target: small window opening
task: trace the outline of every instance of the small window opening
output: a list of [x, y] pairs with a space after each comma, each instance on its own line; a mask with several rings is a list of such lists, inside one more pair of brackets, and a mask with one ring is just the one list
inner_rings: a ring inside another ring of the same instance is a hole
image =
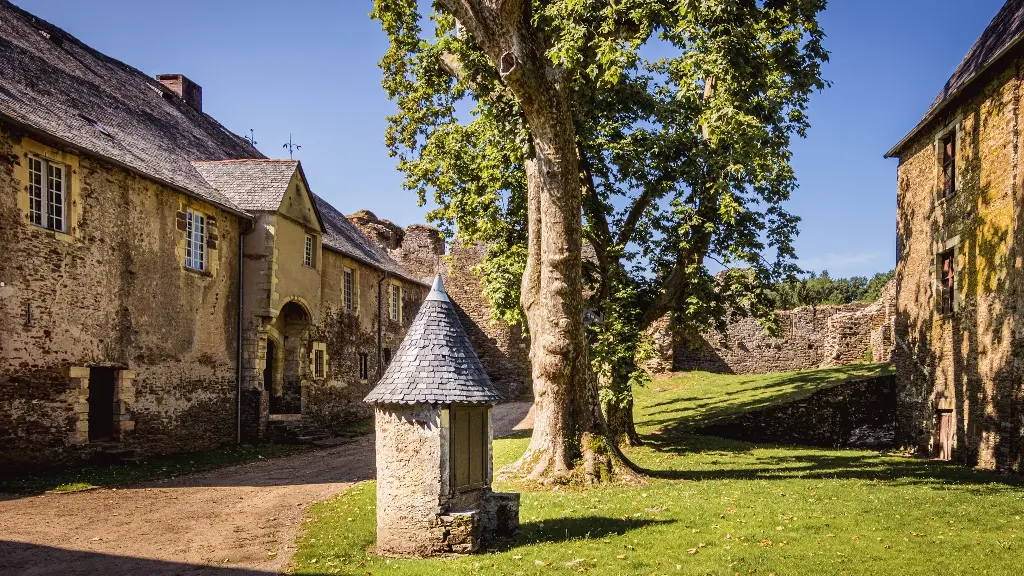
[[369, 377], [368, 353], [359, 353], [359, 376], [360, 380], [367, 380]]
[[353, 311], [353, 307], [354, 271], [349, 268], [345, 268], [343, 274], [343, 295], [345, 311], [350, 313]]
[[388, 347], [383, 348], [383, 360], [385, 367], [389, 365], [391, 361], [392, 355], [391, 349]]
[[950, 249], [938, 255], [939, 270], [939, 312], [942, 314], [949, 314], [954, 311], [955, 299], [955, 287], [954, 250]]
[[306, 235], [305, 237], [303, 261], [304, 266], [310, 267], [314, 267], [314, 243], [312, 235]]
[[322, 379], [325, 377], [325, 373], [324, 350], [320, 349], [314, 349], [314, 379]]
[[401, 286], [397, 284], [392, 284], [391, 288], [390, 307], [390, 313], [389, 315], [391, 320], [396, 322], [401, 320], [401, 298], [402, 294]]
[[953, 131], [941, 140], [942, 152], [942, 180], [943, 198], [950, 198], [956, 193], [956, 133]]

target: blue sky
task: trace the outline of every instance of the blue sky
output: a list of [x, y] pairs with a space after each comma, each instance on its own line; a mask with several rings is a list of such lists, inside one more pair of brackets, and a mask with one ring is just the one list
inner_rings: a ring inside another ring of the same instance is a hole
[[[375, 66], [387, 43], [376, 21], [369, 20], [370, 0], [303, 0], [277, 1], [177, 0], [171, 3], [130, 0], [14, 0], [17, 5], [67, 30], [94, 47], [149, 74], [184, 73], [203, 87], [204, 109], [234, 132], [248, 135], [253, 128], [258, 148], [269, 157], [288, 157], [282, 146], [292, 134], [312, 189], [348, 214], [365, 207], [402, 225], [423, 221], [426, 209], [417, 207], [414, 195], [401, 189], [401, 177], [382, 142], [386, 116], [394, 109], [380, 87], [380, 70]], [[823, 70], [832, 87], [812, 98], [810, 136], [794, 145], [794, 163], [801, 186], [788, 207], [803, 219], [797, 247], [801, 267], [812, 270], [828, 269], [833, 276], [868, 275], [895, 266], [895, 160], [883, 160], [882, 155], [915, 125], [957, 64], [1001, 6], [1003, 0], [833, 0], [821, 18], [832, 60]]]

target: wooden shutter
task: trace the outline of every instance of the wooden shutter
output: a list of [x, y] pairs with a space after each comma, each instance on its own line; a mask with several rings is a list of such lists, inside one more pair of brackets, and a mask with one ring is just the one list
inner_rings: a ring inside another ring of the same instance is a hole
[[488, 454], [487, 419], [488, 412], [486, 407], [463, 407], [452, 407], [450, 439], [453, 481], [455, 490], [469, 490], [486, 485], [488, 465], [487, 458]]

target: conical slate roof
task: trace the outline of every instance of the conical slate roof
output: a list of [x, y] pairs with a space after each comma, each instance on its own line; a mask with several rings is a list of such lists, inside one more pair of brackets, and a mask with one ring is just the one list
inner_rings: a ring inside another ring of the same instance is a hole
[[379, 382], [363, 401], [370, 403], [389, 404], [411, 404], [418, 403], [441, 404], [461, 403], [478, 404], [493, 404], [502, 399], [491, 383], [468, 339], [438, 275], [435, 279], [431, 290], [422, 305], [405, 338]]

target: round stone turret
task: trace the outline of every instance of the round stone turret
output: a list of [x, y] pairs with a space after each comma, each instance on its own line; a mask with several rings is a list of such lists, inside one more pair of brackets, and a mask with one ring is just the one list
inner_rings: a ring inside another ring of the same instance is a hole
[[519, 495], [492, 493], [491, 407], [501, 400], [474, 352], [438, 274], [404, 340], [380, 380], [364, 400], [375, 407], [377, 475], [377, 546], [379, 553], [403, 556], [421, 556], [475, 552], [488, 537], [513, 533], [518, 526]]

